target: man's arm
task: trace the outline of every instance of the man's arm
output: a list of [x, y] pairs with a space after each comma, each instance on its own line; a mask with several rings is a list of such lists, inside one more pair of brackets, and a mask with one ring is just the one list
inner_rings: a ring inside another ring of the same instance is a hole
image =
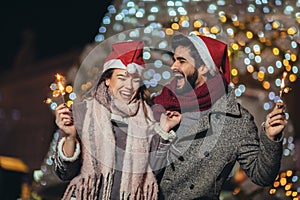
[[266, 133], [264, 128], [262, 127], [260, 139], [258, 136], [258, 132], [252, 116], [247, 112], [242, 127], [244, 132], [246, 132], [246, 136], [240, 139], [240, 145], [238, 151], [238, 161], [240, 165], [245, 172], [251, 179], [255, 183], [262, 186], [267, 186], [272, 184], [279, 172], [282, 154], [282, 144], [281, 140], [277, 141], [272, 140]]

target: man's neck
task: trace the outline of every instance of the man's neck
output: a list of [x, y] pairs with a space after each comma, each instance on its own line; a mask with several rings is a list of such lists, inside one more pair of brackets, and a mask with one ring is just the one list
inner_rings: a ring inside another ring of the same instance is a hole
[[202, 77], [197, 79], [195, 85], [194, 89], [196, 89], [201, 86], [206, 82], [207, 78], [208, 77], [203, 77], [202, 75]]

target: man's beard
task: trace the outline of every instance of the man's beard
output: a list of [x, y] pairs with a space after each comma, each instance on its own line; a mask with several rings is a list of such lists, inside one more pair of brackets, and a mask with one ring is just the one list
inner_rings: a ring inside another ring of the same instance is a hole
[[182, 72], [177, 71], [176, 73], [180, 73], [183, 77], [182, 78], [186, 79], [185, 82], [184, 86], [181, 88], [176, 88], [175, 91], [177, 94], [183, 94], [192, 90], [195, 89], [196, 85], [196, 82], [198, 78], [198, 70], [196, 69], [194, 69], [194, 72], [186, 77], [185, 76]]

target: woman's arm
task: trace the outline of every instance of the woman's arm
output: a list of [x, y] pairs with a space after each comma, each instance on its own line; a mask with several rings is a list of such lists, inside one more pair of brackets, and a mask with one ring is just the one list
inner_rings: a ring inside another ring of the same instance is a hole
[[74, 124], [71, 110], [63, 104], [62, 104], [57, 107], [55, 111], [56, 117], [56, 123], [60, 130], [60, 134], [61, 136], [57, 144], [57, 149], [56, 153], [54, 157], [55, 169], [56, 174], [63, 180], [69, 180], [76, 176], [79, 172], [81, 164], [80, 153], [81, 155], [80, 142], [78, 138], [77, 139], [77, 134], [76, 129]]

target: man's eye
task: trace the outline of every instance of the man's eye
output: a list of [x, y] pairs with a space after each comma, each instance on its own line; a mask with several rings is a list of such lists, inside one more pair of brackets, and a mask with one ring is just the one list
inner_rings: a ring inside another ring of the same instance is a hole
[[125, 81], [127, 79], [120, 77], [118, 79], [122, 81]]

